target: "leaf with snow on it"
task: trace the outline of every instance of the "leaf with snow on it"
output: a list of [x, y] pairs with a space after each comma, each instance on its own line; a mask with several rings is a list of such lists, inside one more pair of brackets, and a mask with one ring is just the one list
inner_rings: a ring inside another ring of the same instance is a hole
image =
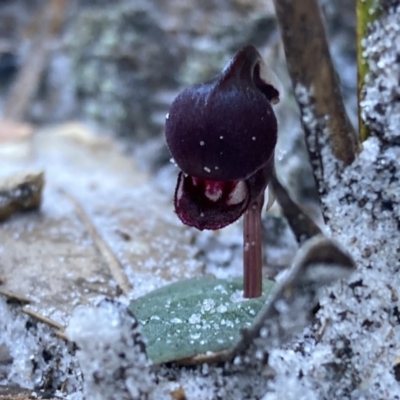
[[[159, 289], [144, 296], [131, 303], [130, 308], [142, 326], [143, 335], [146, 339], [147, 355], [156, 363], [167, 362], [191, 358], [196, 363], [196, 356], [208, 355], [212, 356], [216, 353], [231, 348], [239, 341], [241, 329], [250, 325], [268, 298], [275, 284], [271, 281], [264, 280], [262, 297], [251, 299], [244, 299], [242, 293], [243, 282], [241, 278], [230, 280], [215, 279], [210, 277], [203, 277], [178, 282]], [[206, 362], [208, 357], [199, 357]]]

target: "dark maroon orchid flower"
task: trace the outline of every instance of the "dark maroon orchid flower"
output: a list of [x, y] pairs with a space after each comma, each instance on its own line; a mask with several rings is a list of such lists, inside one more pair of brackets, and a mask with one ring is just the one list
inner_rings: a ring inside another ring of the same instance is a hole
[[279, 102], [279, 92], [274, 78], [263, 62], [260, 55], [253, 46], [247, 46], [240, 50], [217, 77], [210, 81], [184, 90], [173, 102], [166, 123], [166, 140], [172, 156], [180, 169], [175, 195], [175, 210], [182, 222], [199, 229], [220, 229], [235, 221], [248, 210], [253, 210], [260, 215], [265, 191], [274, 166], [274, 151], [277, 139], [277, 121], [271, 105]]

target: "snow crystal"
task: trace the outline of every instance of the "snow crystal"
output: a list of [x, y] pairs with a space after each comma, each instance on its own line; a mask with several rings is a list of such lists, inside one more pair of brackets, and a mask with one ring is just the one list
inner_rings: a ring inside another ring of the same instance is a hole
[[203, 314], [208, 313], [212, 314], [215, 313], [215, 301], [212, 299], [204, 299], [201, 308], [201, 313]]
[[236, 290], [235, 293], [234, 291], [230, 297], [230, 301], [233, 303], [243, 302], [247, 300], [248, 299], [244, 298], [244, 294], [242, 290]]
[[150, 364], [145, 353], [144, 346], [136, 321], [120, 304], [109, 301], [103, 301], [97, 308], [91, 307], [78, 307], [73, 313], [66, 333], [78, 346], [77, 356], [84, 376], [84, 389], [87, 400], [118, 399], [142, 399], [154, 388], [153, 377], [150, 371]]
[[228, 309], [226, 305], [222, 304], [217, 307], [217, 312], [220, 313], [225, 313]]
[[3, 354], [0, 364], [0, 385], [14, 385], [39, 391], [43, 388], [54, 391], [62, 389], [62, 395], [70, 395], [75, 392], [75, 400], [81, 400], [82, 378], [74, 352], [73, 346], [63, 340], [56, 337], [54, 329], [42, 323], [37, 322], [20, 311], [20, 307], [9, 304], [0, 296], [0, 348]]

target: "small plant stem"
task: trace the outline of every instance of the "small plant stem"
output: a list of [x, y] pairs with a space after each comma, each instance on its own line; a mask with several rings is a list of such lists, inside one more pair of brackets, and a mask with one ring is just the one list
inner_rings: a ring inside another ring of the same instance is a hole
[[262, 244], [261, 221], [261, 213], [264, 201], [264, 195], [260, 195], [250, 206], [244, 215], [244, 243], [243, 247], [244, 255], [244, 298], [253, 298], [260, 297], [262, 293]]

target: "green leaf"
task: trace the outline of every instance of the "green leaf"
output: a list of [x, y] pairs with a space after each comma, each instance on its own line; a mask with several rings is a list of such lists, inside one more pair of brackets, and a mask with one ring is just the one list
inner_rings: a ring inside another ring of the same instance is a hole
[[177, 282], [154, 291], [132, 302], [129, 307], [136, 317], [142, 327], [143, 334], [147, 342], [146, 347], [149, 358], [156, 363], [175, 361], [212, 352], [217, 352], [231, 348], [239, 341], [241, 329], [249, 326], [266, 301], [275, 286], [275, 282], [264, 280], [262, 297], [251, 299], [242, 299], [242, 293], [243, 283], [242, 278], [227, 280], [217, 279], [209, 277], [201, 277]]

